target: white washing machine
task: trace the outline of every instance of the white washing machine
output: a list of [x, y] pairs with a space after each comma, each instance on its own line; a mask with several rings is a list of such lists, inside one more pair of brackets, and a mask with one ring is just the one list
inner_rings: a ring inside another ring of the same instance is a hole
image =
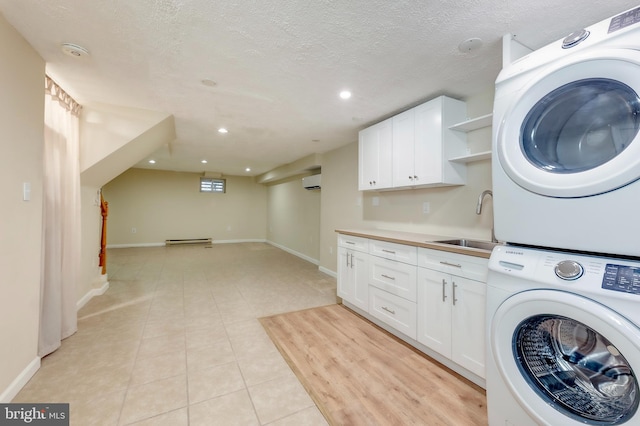
[[502, 71], [496, 82], [493, 124], [493, 160], [492, 167], [495, 223], [495, 235], [501, 241], [537, 246], [633, 256], [640, 256], [640, 73], [640, 6], [585, 29], [523, 57]]
[[602, 257], [506, 245], [496, 247], [490, 257], [487, 290], [487, 357], [486, 384], [489, 426], [567, 425], [640, 425], [639, 403], [640, 399], [640, 262], [610, 257]]

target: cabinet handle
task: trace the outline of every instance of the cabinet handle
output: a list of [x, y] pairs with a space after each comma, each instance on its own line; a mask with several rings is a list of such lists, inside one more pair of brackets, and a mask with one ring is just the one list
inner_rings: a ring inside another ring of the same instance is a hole
[[451, 266], [459, 268], [462, 268], [462, 265], [458, 264], [456, 264], [444, 261], [440, 261], [439, 263], [444, 265]]
[[381, 276], [385, 278], [389, 279], [393, 281], [395, 281], [395, 277], [387, 276], [389, 275], [382, 274]]
[[349, 255], [351, 254], [347, 253], [346, 254], [346, 265], [348, 269], [350, 265], [349, 262]]
[[409, 180], [413, 180], [413, 177], [412, 176], [408, 176]]
[[391, 254], [396, 254], [396, 252], [391, 250], [383, 249], [380, 251]]
[[390, 309], [385, 306], [383, 306], [380, 308], [392, 314], [393, 315], [395, 315], [396, 314], [394, 310]]
[[354, 266], [353, 257], [355, 255], [351, 254], [350, 254], [351, 258], [351, 266], [352, 270]]
[[446, 280], [444, 279], [442, 279], [442, 301], [445, 302], [446, 300]]
[[455, 306], [456, 303], [458, 299], [456, 299], [456, 290], [457, 286], [455, 282], [452, 282], [453, 286], [453, 295], [452, 293], [453, 299], [453, 305]]
[[354, 245], [357, 243], [350, 241], [345, 241], [346, 244]]
[[413, 177], [414, 180], [418, 180], [418, 178], [415, 174]]

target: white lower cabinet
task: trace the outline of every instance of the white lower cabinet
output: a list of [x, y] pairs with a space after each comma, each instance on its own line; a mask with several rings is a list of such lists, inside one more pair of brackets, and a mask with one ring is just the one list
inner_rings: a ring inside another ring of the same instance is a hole
[[361, 314], [416, 347], [480, 385], [485, 376], [485, 302], [488, 259], [413, 246], [339, 234], [338, 243], [338, 274], [337, 293], [347, 304], [359, 309]]
[[463, 275], [469, 267], [461, 258], [451, 260], [450, 257], [442, 260], [442, 268], [446, 272], [420, 267], [418, 269], [417, 302], [418, 308], [417, 341], [484, 379], [485, 376], [485, 311], [486, 283], [451, 274], [450, 269]]
[[338, 264], [337, 295], [343, 299], [363, 310], [367, 310], [369, 301], [368, 292], [369, 285], [368, 280], [368, 240], [363, 238], [340, 235], [338, 239]]

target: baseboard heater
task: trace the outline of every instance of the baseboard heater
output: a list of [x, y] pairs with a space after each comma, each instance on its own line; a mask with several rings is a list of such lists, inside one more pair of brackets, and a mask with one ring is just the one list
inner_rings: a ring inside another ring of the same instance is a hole
[[168, 246], [174, 245], [193, 244], [204, 244], [211, 245], [212, 243], [212, 238], [197, 238], [195, 239], [175, 239], [165, 240], [165, 245]]

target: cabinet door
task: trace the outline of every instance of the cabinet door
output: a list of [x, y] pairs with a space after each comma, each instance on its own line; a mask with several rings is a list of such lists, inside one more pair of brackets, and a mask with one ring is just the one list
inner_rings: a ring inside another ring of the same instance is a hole
[[451, 332], [452, 288], [451, 275], [425, 268], [418, 268], [417, 299], [417, 315], [418, 319], [416, 340], [446, 357], [451, 359]]
[[451, 359], [458, 364], [481, 377], [485, 378], [485, 314], [486, 284], [481, 282], [454, 276], [452, 278], [455, 290], [455, 301], [452, 312], [452, 354]]
[[392, 183], [391, 175], [392, 161], [392, 120], [389, 119], [360, 131], [359, 136], [359, 190], [369, 190], [390, 188]]
[[393, 174], [392, 181], [393, 187], [397, 187], [410, 186], [414, 185], [414, 167], [415, 155], [414, 151], [415, 139], [415, 109], [411, 109], [393, 117]]
[[338, 266], [337, 295], [346, 301], [362, 309], [367, 310], [368, 306], [368, 254], [338, 246]]
[[338, 257], [338, 263], [337, 268], [338, 272], [337, 281], [337, 295], [347, 301], [353, 303], [355, 291], [355, 283], [353, 277], [353, 271], [350, 265], [352, 251], [342, 247], [337, 247]]
[[415, 108], [415, 141], [414, 154], [415, 158], [414, 175], [414, 185], [423, 185], [443, 182], [443, 169], [442, 108], [441, 99], [438, 98]]
[[352, 304], [366, 311], [368, 309], [369, 299], [369, 285], [368, 280], [369, 258], [369, 254], [357, 251], [353, 251], [350, 261], [350, 265], [353, 272], [354, 292]]

